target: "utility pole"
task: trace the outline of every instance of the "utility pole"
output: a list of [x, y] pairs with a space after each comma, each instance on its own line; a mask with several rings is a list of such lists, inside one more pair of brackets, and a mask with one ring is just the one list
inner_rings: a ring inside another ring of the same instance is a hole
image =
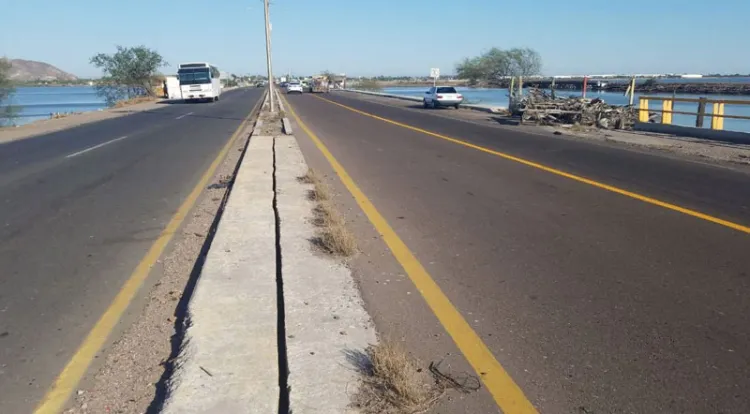
[[265, 29], [266, 41], [267, 67], [269, 86], [269, 98], [270, 108], [271, 112], [275, 112], [274, 85], [274, 81], [272, 69], [271, 44], [271, 29], [269, 19], [269, 0], [264, 0]]

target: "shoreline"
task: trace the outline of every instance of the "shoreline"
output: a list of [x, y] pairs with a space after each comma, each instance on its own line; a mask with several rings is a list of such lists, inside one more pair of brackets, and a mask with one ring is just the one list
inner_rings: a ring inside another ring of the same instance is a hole
[[[721, 95], [750, 96], [750, 83], [708, 82], [673, 83], [663, 83], [657, 82], [649, 85], [641, 84], [636, 86], [635, 93], [645, 93], [709, 95]], [[508, 84], [480, 84], [471, 86], [467, 80], [449, 80], [447, 81], [439, 81], [438, 84], [446, 86], [463, 87], [474, 89], [489, 89], [508, 90]], [[397, 87], [430, 87], [433, 83], [429, 81], [416, 81], [412, 82], [398, 81], [377, 81], [379, 90]], [[609, 83], [605, 86], [597, 87], [594, 80], [586, 90], [600, 92], [615, 92], [624, 93], [628, 87], [628, 83]], [[555, 90], [561, 92], [574, 91], [582, 91], [582, 82], [571, 82], [558, 83]], [[524, 87], [536, 87], [542, 89], [549, 89], [551, 81], [547, 80], [536, 80], [528, 81], [524, 80]], [[352, 84], [349, 88], [356, 88], [356, 84]]]
[[160, 107], [159, 103], [164, 99], [156, 99], [147, 101], [135, 103], [118, 107], [113, 107], [97, 110], [62, 114], [58, 117], [52, 117], [33, 121], [22, 125], [12, 126], [0, 127], [0, 145], [5, 143], [58, 131], [94, 122], [128, 115], [132, 113], [151, 110]]
[[[712, 95], [725, 95], [750, 96], [750, 84], [696, 84], [659, 84], [651, 86], [636, 86], [636, 93], [684, 94], [699, 95], [699, 94]], [[469, 86], [466, 82], [460, 83], [450, 83], [446, 82], [440, 84], [458, 87], [466, 87], [472, 89], [488, 89], [507, 90], [508, 86], [481, 85]], [[427, 87], [432, 86], [432, 83], [403, 83], [383, 85], [379, 85], [379, 91], [389, 88], [400, 87]], [[605, 87], [588, 88], [589, 91], [602, 92], [625, 92], [627, 85], [613, 85]], [[535, 82], [524, 83], [524, 87], [536, 87], [542, 89], [549, 89], [549, 87]], [[582, 91], [582, 88], [563, 87], [557, 87], [556, 91], [560, 92], [577, 91]], [[351, 88], [356, 88], [356, 85], [352, 85]]]

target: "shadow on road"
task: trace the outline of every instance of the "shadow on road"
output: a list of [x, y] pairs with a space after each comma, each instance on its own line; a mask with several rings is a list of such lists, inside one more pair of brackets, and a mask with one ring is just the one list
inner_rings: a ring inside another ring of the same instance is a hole
[[497, 122], [499, 124], [509, 126], [518, 126], [521, 124], [519, 118], [513, 118], [505, 116], [492, 116], [488, 118], [489, 120]]

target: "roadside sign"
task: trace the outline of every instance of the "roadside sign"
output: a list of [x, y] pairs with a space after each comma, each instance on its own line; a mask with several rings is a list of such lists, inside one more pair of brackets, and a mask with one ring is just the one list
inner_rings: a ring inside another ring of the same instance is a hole
[[430, 77], [435, 78], [439, 78], [440, 74], [440, 69], [438, 68], [431, 68], [430, 73]]

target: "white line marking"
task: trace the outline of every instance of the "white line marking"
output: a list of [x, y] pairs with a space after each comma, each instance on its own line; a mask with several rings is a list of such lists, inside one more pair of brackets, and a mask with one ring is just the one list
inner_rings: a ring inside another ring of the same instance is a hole
[[177, 117], [176, 118], [174, 118], [178, 120], [190, 115], [194, 113], [195, 112], [191, 112]]
[[128, 136], [124, 136], [117, 138], [91, 147], [90, 147], [80, 151], [67, 155], [66, 158], [71, 158], [85, 153], [99, 148], [112, 143], [128, 138]]

